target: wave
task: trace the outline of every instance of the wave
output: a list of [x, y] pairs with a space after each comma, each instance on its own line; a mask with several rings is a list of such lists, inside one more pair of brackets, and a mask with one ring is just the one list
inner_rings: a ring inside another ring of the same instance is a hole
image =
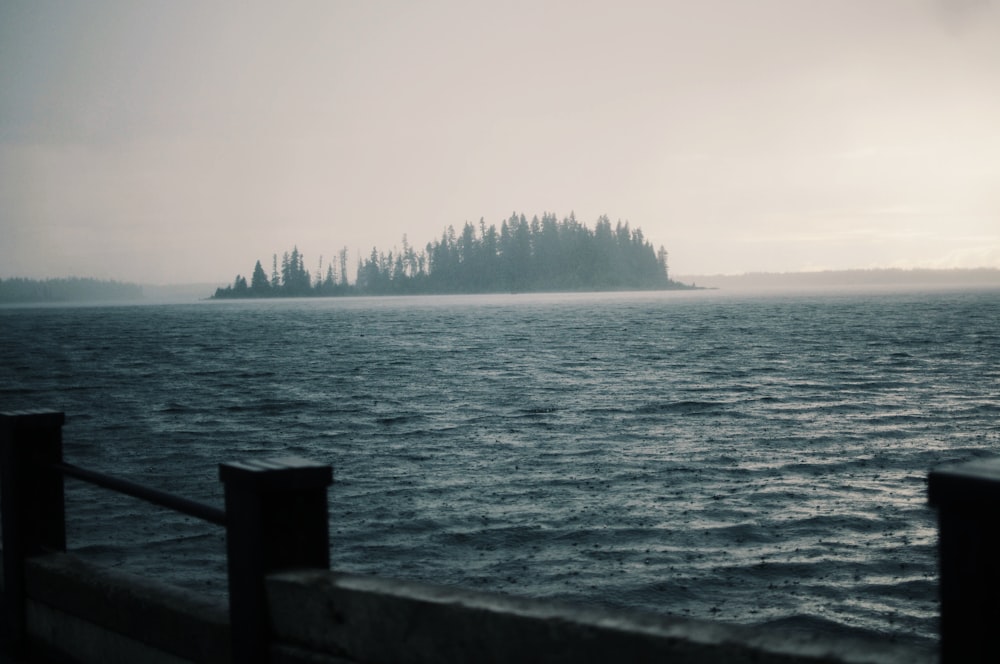
[[645, 415], [652, 414], [708, 415], [717, 413], [722, 409], [727, 408], [730, 404], [722, 402], [686, 400], [680, 401], [665, 401], [648, 403], [635, 409], [636, 413]]

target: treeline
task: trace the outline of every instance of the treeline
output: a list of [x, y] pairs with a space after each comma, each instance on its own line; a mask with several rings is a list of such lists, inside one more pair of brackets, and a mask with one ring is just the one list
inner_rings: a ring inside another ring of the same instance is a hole
[[372, 295], [657, 289], [687, 288], [669, 278], [666, 250], [662, 246], [656, 251], [639, 229], [620, 222], [613, 226], [607, 216], [599, 217], [593, 230], [576, 220], [573, 214], [559, 221], [553, 213], [530, 219], [516, 213], [496, 227], [480, 220], [478, 227], [467, 222], [459, 233], [451, 226], [441, 236], [418, 251], [403, 237], [403, 246], [384, 253], [373, 248], [369, 256], [358, 260], [354, 284], [348, 282], [346, 249], [325, 266], [321, 257], [316, 273], [310, 273], [298, 248], [284, 254], [279, 265], [277, 254], [273, 258], [270, 278], [258, 259], [249, 281], [239, 274], [232, 285], [216, 290], [215, 298], [270, 297], [320, 295]]
[[7, 303], [57, 302], [130, 300], [142, 298], [143, 294], [142, 287], [136, 284], [75, 277], [73, 278], [56, 278], [40, 280], [21, 278], [0, 279], [0, 302]]

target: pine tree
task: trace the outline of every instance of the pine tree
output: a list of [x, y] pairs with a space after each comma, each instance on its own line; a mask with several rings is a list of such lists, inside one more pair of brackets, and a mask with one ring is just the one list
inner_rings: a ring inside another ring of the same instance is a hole
[[251, 280], [251, 289], [254, 296], [261, 297], [266, 296], [270, 291], [270, 284], [259, 260], [258, 260], [255, 265]]

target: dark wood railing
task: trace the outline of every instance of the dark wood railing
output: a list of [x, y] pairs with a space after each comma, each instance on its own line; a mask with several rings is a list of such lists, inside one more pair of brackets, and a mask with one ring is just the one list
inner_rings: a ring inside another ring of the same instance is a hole
[[1000, 662], [1000, 639], [994, 630], [1000, 631], [1000, 458], [989, 458], [937, 469], [928, 474], [928, 502], [938, 510], [941, 661], [951, 663], [995, 664]]
[[4, 595], [3, 599], [5, 648], [8, 653], [23, 654], [27, 651], [25, 573], [25, 562], [30, 556], [66, 550], [64, 477], [70, 477], [226, 527], [232, 660], [236, 662], [256, 663], [269, 661], [269, 626], [264, 581], [267, 574], [284, 569], [329, 569], [329, 537], [327, 491], [332, 481], [332, 467], [295, 457], [220, 464], [219, 471], [225, 494], [225, 511], [126, 480], [65, 463], [62, 457], [63, 412], [20, 412], [0, 414], [0, 496], [2, 500]]

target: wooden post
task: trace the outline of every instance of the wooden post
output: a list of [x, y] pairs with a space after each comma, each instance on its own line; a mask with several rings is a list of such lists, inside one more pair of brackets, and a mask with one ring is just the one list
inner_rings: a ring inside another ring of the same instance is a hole
[[265, 575], [275, 571], [299, 568], [329, 569], [329, 534], [327, 490], [332, 482], [332, 467], [295, 457], [287, 457], [256, 462], [225, 463], [220, 465], [220, 478], [225, 487], [228, 569], [233, 661], [247, 664], [268, 662], [270, 657], [270, 626], [264, 583]]
[[4, 588], [3, 599], [3, 639], [5, 650], [12, 654], [23, 654], [27, 644], [25, 613], [25, 593], [24, 570], [26, 558], [48, 551], [65, 551], [66, 544], [63, 476], [51, 466], [62, 461], [62, 429], [65, 419], [62, 412], [0, 412], [0, 502], [2, 521]]
[[1000, 629], [1000, 458], [980, 460], [934, 470], [928, 476], [928, 494], [930, 504], [938, 509], [941, 618], [941, 662], [947, 664], [1000, 662], [1000, 644], [995, 631]]

